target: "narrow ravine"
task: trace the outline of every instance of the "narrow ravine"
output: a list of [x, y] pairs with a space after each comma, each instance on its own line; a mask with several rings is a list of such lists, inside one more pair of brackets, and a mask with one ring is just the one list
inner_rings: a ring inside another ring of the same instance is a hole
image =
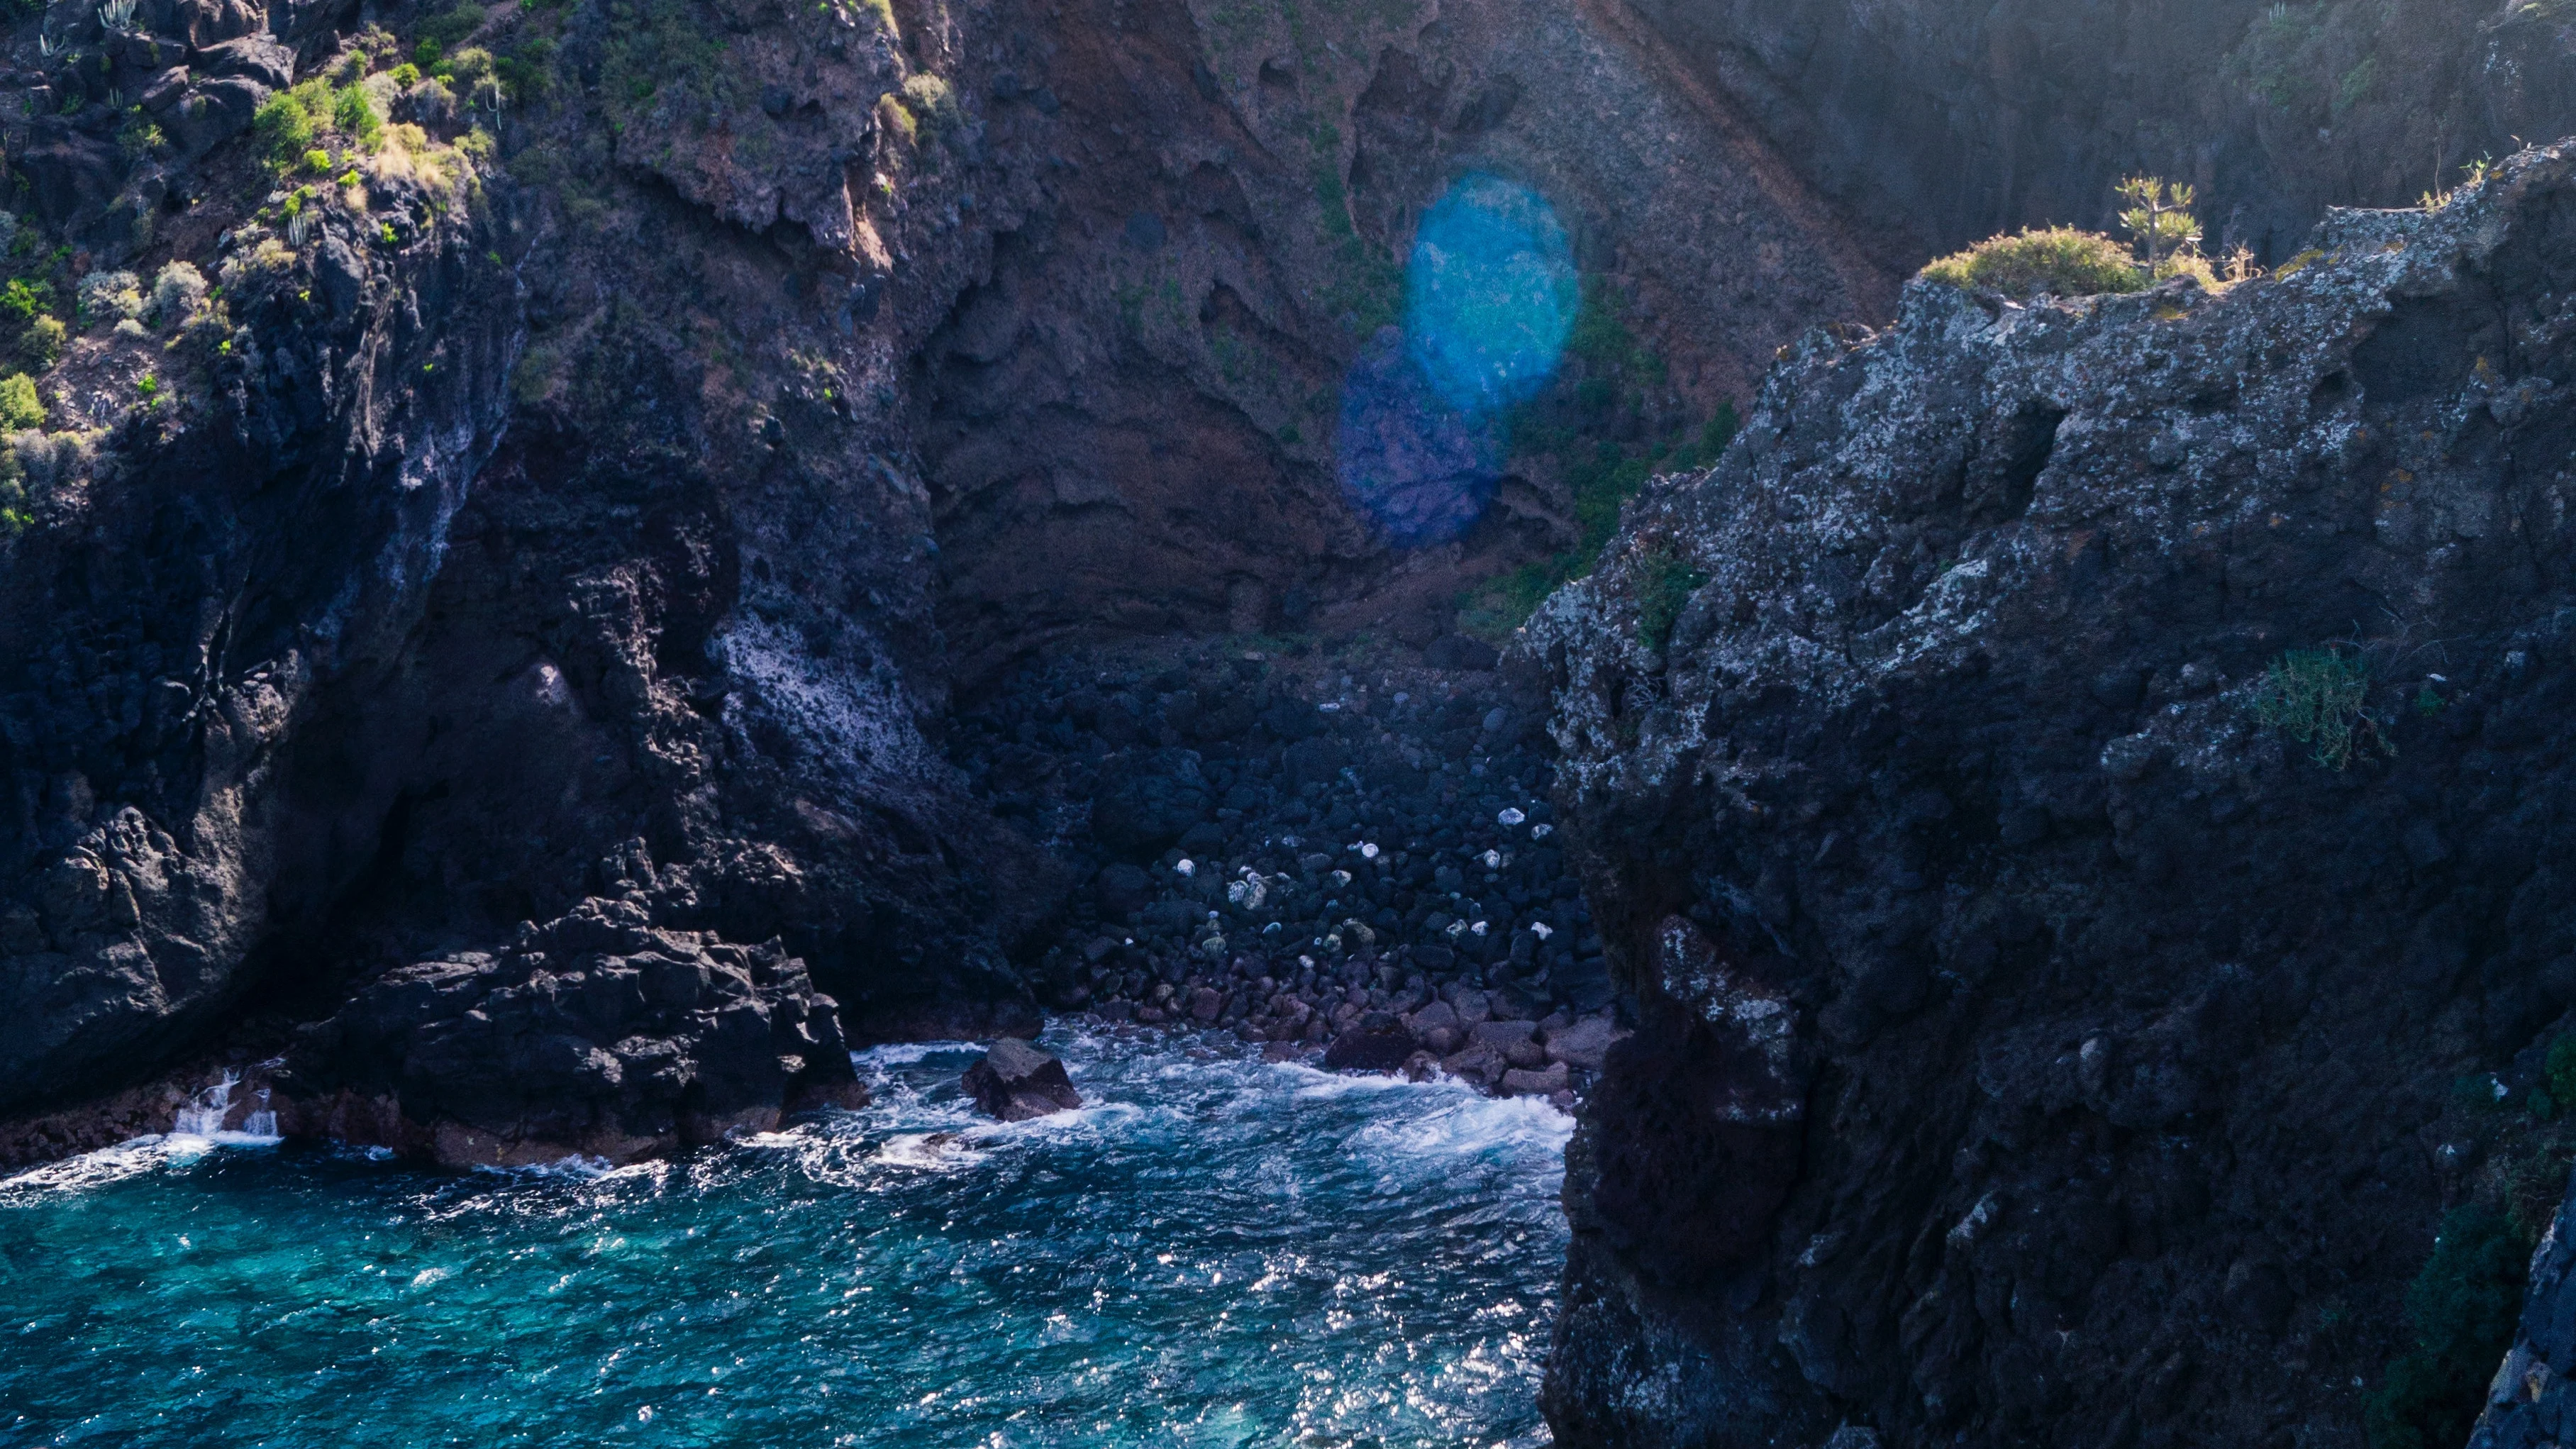
[[343, 1151], [172, 1135], [72, 1159], [0, 1183], [0, 1438], [10, 1443], [156, 1445], [362, 1442], [396, 1422], [406, 1442], [707, 1444], [1521, 1446], [1548, 1442], [1533, 1405], [1566, 1237], [1557, 1197], [1571, 1119], [1538, 1099], [1492, 1100], [1461, 1084], [1336, 1076], [1260, 1058], [1230, 1038], [1129, 1030], [1051, 1036], [1089, 1102], [1079, 1113], [1007, 1126], [976, 1117], [956, 1084], [975, 1047], [886, 1047], [856, 1059], [876, 1102], [683, 1160], [448, 1175]]

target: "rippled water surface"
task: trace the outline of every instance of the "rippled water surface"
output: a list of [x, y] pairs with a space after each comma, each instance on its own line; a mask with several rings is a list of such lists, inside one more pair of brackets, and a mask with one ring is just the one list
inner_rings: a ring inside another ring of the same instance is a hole
[[1537, 1102], [1482, 1100], [1461, 1087], [1335, 1077], [1163, 1037], [1057, 1039], [1090, 1105], [1080, 1113], [1003, 1127], [971, 1116], [954, 1085], [972, 1050], [889, 1048], [860, 1058], [878, 1104], [684, 1162], [595, 1171], [439, 1175], [344, 1153], [182, 1139], [129, 1145], [0, 1183], [0, 1445], [722, 1444], [727, 1445], [1536, 1445], [1547, 1441], [1532, 1404], [1565, 1236], [1556, 1196], [1568, 1119]]

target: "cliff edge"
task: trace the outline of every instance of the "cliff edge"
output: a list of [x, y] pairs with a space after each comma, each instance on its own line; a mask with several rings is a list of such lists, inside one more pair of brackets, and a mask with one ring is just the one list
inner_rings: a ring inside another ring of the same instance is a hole
[[2459, 1443], [2460, 1405], [2392, 1398], [2390, 1366], [2419, 1342], [2407, 1295], [2448, 1208], [2516, 1202], [2538, 1051], [2576, 994], [2576, 921], [2563, 841], [2576, 645], [2567, 470], [2576, 441], [2576, 146], [2529, 150], [2438, 211], [2333, 212], [2291, 264], [2218, 295], [2184, 281], [2133, 295], [2016, 303], [1917, 281], [1886, 332], [1818, 335], [1786, 354], [1719, 465], [1649, 485], [1596, 573], [1544, 605], [1526, 640], [1555, 678], [1561, 809], [1614, 967], [1643, 1005], [1639, 1034], [1614, 1050], [1570, 1154], [1566, 1201], [1576, 1232], [1545, 1404], [1563, 1445], [1819, 1444], [1848, 1424], [1910, 1443], [2357, 1443], [2365, 1415]]

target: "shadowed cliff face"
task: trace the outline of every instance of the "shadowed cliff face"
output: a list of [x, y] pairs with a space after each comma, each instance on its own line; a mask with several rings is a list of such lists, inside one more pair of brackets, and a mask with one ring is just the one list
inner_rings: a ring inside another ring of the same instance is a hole
[[1637, 0], [1633, 10], [1815, 185], [1871, 233], [1903, 236], [1916, 257], [2027, 224], [2108, 225], [2115, 179], [2138, 171], [2197, 184], [2213, 253], [2241, 241], [2272, 262], [2288, 256], [2327, 206], [2397, 206], [2459, 183], [2461, 163], [2576, 130], [2569, 16], [2551, 4], [2453, 5], [2430, 0], [2282, 5], [2240, 0], [2177, 4], [1813, 4], [1768, 0], [1706, 4]]
[[[1891, 330], [1851, 344], [1818, 339], [1783, 363], [1721, 466], [1650, 487], [1599, 572], [1546, 605], [1530, 645], [1555, 670], [1565, 806], [1597, 919], [1645, 1014], [1587, 1111], [1566, 1188], [1577, 1237], [1547, 1400], [1561, 1442], [1577, 1445], [1817, 1442], [1846, 1420], [1912, 1441], [2256, 1443], [2284, 1423], [2344, 1444], [2413, 1336], [2405, 1296], [2448, 1206], [2518, 1193], [2527, 1135], [2495, 1101], [2527, 1089], [2544, 1036], [2576, 997], [2557, 819], [2571, 686], [2565, 493], [2576, 348], [2565, 325], [2576, 159], [2558, 146], [2526, 155], [2440, 213], [2336, 212], [2296, 272], [2213, 296], [2181, 283], [2136, 296], [2014, 306], [1917, 283]], [[2297, 673], [2353, 687], [2322, 715], [2284, 707]]]

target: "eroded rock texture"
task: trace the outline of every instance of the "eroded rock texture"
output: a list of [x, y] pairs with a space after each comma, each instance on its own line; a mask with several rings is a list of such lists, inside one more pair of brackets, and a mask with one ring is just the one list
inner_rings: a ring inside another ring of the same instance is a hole
[[204, 369], [202, 400], [183, 414], [130, 412], [113, 432], [54, 434], [48, 522], [15, 541], [0, 577], [0, 860], [0, 1104], [71, 1093], [133, 1072], [240, 1000], [248, 954], [270, 941], [301, 831], [297, 744], [338, 681], [368, 679], [403, 650], [425, 607], [470, 481], [495, 447], [517, 344], [515, 278], [487, 257], [494, 235], [470, 216], [426, 225], [399, 247], [370, 246], [348, 226], [325, 226], [293, 268], [237, 267], [230, 311], [237, 326]]
[[[1813, 340], [1785, 361], [1718, 468], [1651, 486], [1599, 573], [1544, 606], [1531, 644], [1556, 674], [1563, 806], [1598, 923], [1645, 1019], [1609, 1061], [1571, 1156], [1566, 1199], [1578, 1231], [1545, 1402], [1565, 1445], [1818, 1443], [1847, 1420], [1904, 1442], [2073, 1443], [2359, 1443], [2363, 1392], [2409, 1342], [2402, 1301], [2444, 1210], [2482, 1182], [2494, 1118], [2485, 1085], [2576, 999], [2576, 919], [2559, 836], [2576, 668], [2566, 470], [2576, 443], [2576, 153], [2552, 147], [2437, 213], [2335, 212], [2300, 267], [2215, 297], [2184, 283], [2133, 296], [2019, 306], [1916, 283], [1888, 332]], [[2350, 757], [2272, 723], [2266, 679], [2336, 651]]]

